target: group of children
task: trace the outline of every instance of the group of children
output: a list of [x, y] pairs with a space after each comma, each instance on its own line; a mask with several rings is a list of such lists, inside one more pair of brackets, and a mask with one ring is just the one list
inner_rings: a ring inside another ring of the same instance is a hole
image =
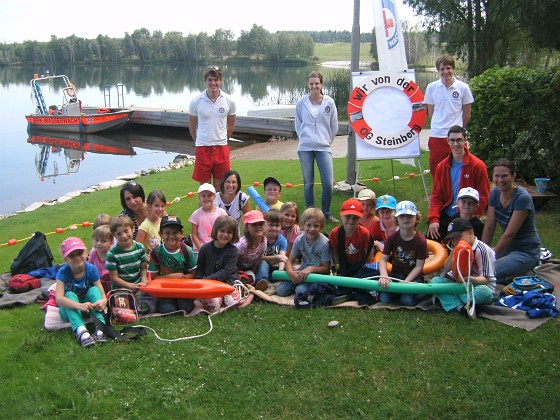
[[[124, 215], [112, 217], [101, 215], [96, 219], [92, 236], [93, 248], [90, 253], [80, 239], [71, 237], [62, 242], [61, 251], [66, 264], [58, 273], [56, 296], [62, 318], [70, 322], [78, 340], [84, 348], [106, 339], [98, 328], [92, 336], [85, 327], [80, 312], [90, 312], [104, 323], [103, 313], [107, 305], [106, 293], [112, 289], [123, 288], [135, 293], [139, 313], [191, 311], [197, 303], [212, 311], [220, 307], [222, 302], [186, 299], [157, 299], [140, 291], [141, 286], [158, 277], [213, 279], [233, 284], [238, 280], [270, 294], [269, 283], [275, 270], [285, 270], [290, 280], [277, 283], [275, 293], [280, 296], [305, 294], [311, 284], [304, 282], [309, 274], [330, 274], [363, 278], [378, 275], [380, 286], [387, 288], [391, 281], [423, 282], [423, 267], [428, 255], [426, 238], [417, 229], [421, 216], [414, 203], [407, 201], [397, 202], [393, 196], [385, 195], [376, 198], [375, 193], [368, 189], [361, 190], [357, 198], [347, 199], [340, 208], [341, 225], [333, 229], [327, 237], [323, 232], [326, 217], [318, 208], [307, 208], [299, 218], [298, 205], [293, 202], [280, 203], [281, 184], [270, 176], [263, 184], [269, 211], [249, 210], [242, 215], [243, 233], [241, 237], [238, 222], [216, 203], [216, 192], [212, 184], [203, 184], [198, 188], [199, 208], [190, 216], [192, 247], [185, 242], [184, 227], [179, 217], [165, 214], [165, 197], [161, 191], [152, 191], [147, 198], [148, 216], [139, 227], [137, 238], [133, 239], [134, 225], [130, 218]], [[476, 193], [472, 188], [459, 192], [460, 217], [472, 223]], [[388, 303], [398, 299], [402, 305], [414, 305], [426, 296], [381, 292], [378, 297], [381, 302]], [[383, 252], [378, 266], [371, 268], [375, 250]], [[237, 302], [239, 297], [235, 294], [224, 299], [226, 305]], [[387, 268], [390, 261], [393, 267], [390, 276]]]

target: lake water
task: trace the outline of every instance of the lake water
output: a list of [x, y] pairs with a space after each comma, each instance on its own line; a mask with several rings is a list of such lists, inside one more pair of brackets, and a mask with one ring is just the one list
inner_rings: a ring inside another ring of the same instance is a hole
[[[44, 136], [29, 136], [24, 116], [32, 112], [34, 108], [29, 82], [34, 73], [45, 73], [35, 68], [0, 68], [0, 124], [3, 139], [0, 170], [1, 190], [0, 215], [20, 210], [37, 201], [54, 199], [74, 190], [78, 190], [137, 171], [165, 166], [174, 160], [177, 154], [194, 154], [194, 145], [186, 130], [167, 130], [164, 136], [159, 129], [126, 130], [85, 138], [52, 135]], [[116, 85], [121, 83], [124, 88], [124, 105], [181, 109], [188, 109], [189, 102], [205, 88], [200, 66], [179, 67], [163, 66], [111, 66], [95, 67], [80, 67], [49, 69], [52, 74], [66, 74], [77, 88], [82, 105], [101, 106], [117, 106]], [[238, 115], [246, 115], [248, 110], [259, 106], [295, 103], [300, 96], [305, 93], [306, 77], [312, 67], [284, 68], [257, 66], [230, 66], [224, 70], [223, 90], [235, 97]], [[107, 154], [74, 150], [68, 147], [81, 141], [110, 148], [118, 154]], [[111, 85], [111, 104], [105, 102], [104, 88]], [[417, 80], [422, 89], [434, 77], [429, 74], [426, 81]], [[232, 144], [231, 147], [242, 147], [250, 142]], [[327, 79], [330, 69], [322, 69]]]

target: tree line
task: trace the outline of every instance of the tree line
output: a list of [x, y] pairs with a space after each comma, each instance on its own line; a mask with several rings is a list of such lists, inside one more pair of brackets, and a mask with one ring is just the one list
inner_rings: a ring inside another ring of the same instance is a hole
[[[213, 60], [222, 61], [227, 57], [246, 58], [274, 63], [293, 61], [310, 62], [313, 58], [315, 43], [351, 42], [351, 33], [347, 31], [281, 31], [271, 33], [261, 26], [255, 24], [250, 30], [244, 31], [236, 38], [231, 30], [218, 28], [211, 36], [205, 32], [184, 35], [180, 32], [164, 32], [157, 30], [152, 33], [145, 28], [138, 29], [131, 34], [125, 33], [124, 38], [113, 38], [101, 35], [94, 39], [86, 39], [73, 35], [62, 39], [53, 34], [49, 42], [42, 42], [27, 40], [22, 43], [0, 44], [0, 65], [24, 64], [35, 65], [42, 65], [90, 63], [116, 63], [129, 62], [152, 63], [188, 63]], [[366, 43], [371, 40], [371, 34], [361, 34]]]

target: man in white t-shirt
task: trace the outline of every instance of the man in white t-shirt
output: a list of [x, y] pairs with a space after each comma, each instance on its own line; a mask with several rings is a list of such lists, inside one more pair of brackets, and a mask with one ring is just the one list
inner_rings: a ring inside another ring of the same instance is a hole
[[228, 140], [232, 135], [234, 130], [236, 117], [236, 106], [232, 97], [221, 90], [222, 74], [218, 67], [208, 67], [204, 72], [204, 79], [207, 86], [206, 90], [192, 100], [189, 107], [189, 131], [195, 143], [196, 148], [195, 155], [195, 163], [192, 178], [200, 183], [212, 183], [216, 189], [220, 188], [221, 179], [226, 172], [230, 170], [230, 158]]
[[428, 145], [430, 151], [429, 164], [433, 178], [438, 163], [447, 157], [451, 151], [448, 142], [447, 135], [450, 128], [454, 126], [460, 126], [465, 128], [471, 116], [471, 104], [475, 101], [468, 85], [455, 77], [455, 62], [452, 56], [444, 55], [436, 60], [436, 67], [440, 75], [440, 79], [431, 83], [427, 86], [425, 99], [428, 109], [428, 115], [431, 119], [431, 130]]

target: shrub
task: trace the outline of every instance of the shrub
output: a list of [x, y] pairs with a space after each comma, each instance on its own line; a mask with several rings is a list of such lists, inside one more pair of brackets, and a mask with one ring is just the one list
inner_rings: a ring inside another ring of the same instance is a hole
[[525, 68], [495, 67], [472, 79], [471, 86], [476, 101], [473, 107], [472, 119], [469, 125], [470, 138], [473, 152], [490, 167], [497, 158], [506, 157], [514, 161], [518, 169], [518, 176], [530, 183], [537, 177], [549, 177], [551, 181], [551, 189], [558, 192], [560, 185], [560, 125], [560, 68], [533, 70]]
[[338, 69], [340, 70], [333, 71], [325, 81], [325, 91], [334, 99], [338, 112], [339, 120], [344, 121], [348, 119], [347, 112], [347, 108], [350, 86], [351, 74], [350, 70], [344, 69]]

